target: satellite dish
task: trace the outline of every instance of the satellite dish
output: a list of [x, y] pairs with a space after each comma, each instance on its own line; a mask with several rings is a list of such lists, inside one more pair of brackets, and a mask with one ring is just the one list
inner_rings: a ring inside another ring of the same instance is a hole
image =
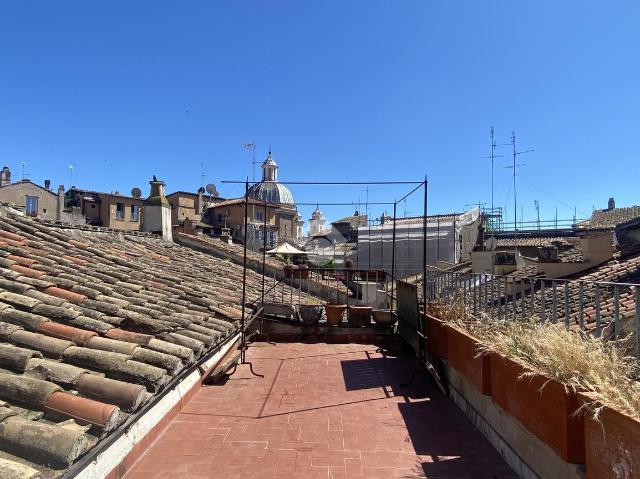
[[211, 183], [206, 185], [206, 192], [210, 194], [212, 196], [216, 197], [219, 195], [214, 184]]
[[142, 193], [140, 189], [141, 188], [135, 187], [133, 189], [132, 187], [131, 193], [132, 197], [136, 198], [140, 198]]
[[497, 246], [497, 242], [496, 238], [492, 236], [493, 237], [489, 237], [485, 242], [485, 248], [490, 251], [495, 251], [495, 250]]

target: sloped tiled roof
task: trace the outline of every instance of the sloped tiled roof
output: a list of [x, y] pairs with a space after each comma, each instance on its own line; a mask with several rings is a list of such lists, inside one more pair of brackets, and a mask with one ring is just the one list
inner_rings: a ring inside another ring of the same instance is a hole
[[[76, 460], [189, 366], [235, 331], [241, 314], [242, 268], [237, 264], [148, 236], [55, 227], [25, 217], [0, 207], [0, 459], [39, 471], [45, 477], [56, 477]], [[261, 296], [261, 275], [247, 271], [247, 301], [253, 301]]]
[[545, 236], [536, 237], [526, 236], [528, 237], [508, 238], [497, 238], [497, 248], [512, 247], [539, 247], [554, 246], [555, 244], [562, 245], [568, 245], [569, 243], [566, 238], [560, 237], [543, 237]]
[[588, 226], [590, 228], [613, 228], [619, 224], [627, 222], [640, 217], [640, 206], [632, 206], [630, 207], [616, 208], [605, 210], [594, 210]]
[[[184, 233], [178, 232], [174, 234], [174, 238], [179, 243], [181, 238], [188, 239], [214, 248], [219, 251], [223, 252], [231, 258], [233, 258], [236, 262], [241, 263], [243, 259], [244, 249], [243, 245], [232, 243], [231, 244], [216, 238], [209, 237], [205, 235], [188, 235]], [[268, 265], [278, 268], [283, 268], [284, 264], [278, 260], [267, 254], [264, 262]], [[262, 253], [247, 249], [247, 257], [255, 261], [262, 262], [263, 257]]]
[[[565, 313], [565, 306], [568, 302], [570, 325], [573, 329], [579, 327], [579, 309], [580, 301], [579, 296], [580, 280], [583, 284], [583, 316], [584, 326], [587, 331], [595, 331], [595, 315], [596, 303], [595, 282], [604, 283], [625, 283], [640, 284], [640, 252], [623, 258], [618, 257], [591, 269], [565, 278], [572, 281], [568, 282], [565, 295], [565, 283], [557, 280], [555, 294], [557, 307], [556, 312], [558, 322], [564, 323]], [[601, 284], [600, 291], [601, 326], [605, 328], [613, 321], [614, 313], [614, 287], [606, 284]], [[620, 286], [619, 312], [621, 318], [631, 318], [635, 313], [635, 308], [633, 292], [630, 287]], [[545, 308], [547, 321], [552, 320], [553, 311], [552, 307], [554, 294], [551, 280], [546, 280]], [[535, 294], [533, 303], [536, 315], [540, 314], [542, 303], [542, 297], [539, 281], [536, 285]], [[527, 314], [531, 314], [530, 307], [531, 302], [529, 289], [527, 293], [525, 310]], [[519, 296], [516, 300], [517, 315], [521, 314], [521, 300]], [[506, 311], [512, 311], [511, 295], [506, 298], [507, 304]]]

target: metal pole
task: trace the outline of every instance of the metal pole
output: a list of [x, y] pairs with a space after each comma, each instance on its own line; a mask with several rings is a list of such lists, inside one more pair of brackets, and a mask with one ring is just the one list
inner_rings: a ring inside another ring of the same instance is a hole
[[614, 289], [614, 340], [619, 340], [620, 327], [619, 320], [620, 322], [619, 313], [619, 286], [615, 284]]
[[596, 282], [595, 289], [595, 303], [596, 312], [595, 310], [596, 319], [595, 317], [596, 327], [596, 337], [600, 337], [601, 333], [601, 318], [600, 289], [600, 285]]
[[264, 211], [263, 234], [263, 253], [262, 276], [262, 306], [264, 309], [265, 282], [265, 270], [266, 260], [267, 238], [267, 203], [265, 199], [264, 206]]
[[567, 330], [569, 329], [570, 325], [570, 294], [569, 285], [568, 281], [564, 281], [564, 293], [565, 299], [564, 297], [565, 305], [565, 326]]
[[580, 330], [584, 330], [584, 285], [582, 281], [580, 281], [579, 284], [579, 303], [578, 307], [579, 321], [579, 326]]
[[394, 201], [393, 210], [393, 221], [392, 244], [392, 263], [391, 267], [392, 273], [391, 272], [392, 277], [391, 298], [391, 310], [393, 311], [394, 298], [395, 276], [395, 257], [396, 225], [396, 216], [397, 202]]
[[555, 280], [552, 280], [552, 323], [556, 323], [557, 321], [557, 284]]
[[640, 286], [635, 286], [635, 320], [636, 326], [635, 330], [636, 342], [636, 357], [640, 364]]
[[515, 321], [517, 318], [517, 305], [516, 298], [517, 300], [516, 289], [516, 278], [512, 276], [511, 287], [512, 285], [512, 304], [513, 320]]
[[427, 252], [427, 222], [428, 200], [428, 182], [425, 174], [424, 185], [424, 202], [423, 209], [424, 207], [423, 216], [423, 259], [422, 263], [423, 271], [423, 297], [424, 309], [426, 313], [426, 284], [427, 280], [426, 276], [427, 270], [427, 262], [426, 258]]
[[242, 305], [241, 309], [242, 313], [241, 320], [241, 361], [244, 362], [246, 345], [245, 324], [246, 320], [245, 316], [246, 290], [247, 262], [248, 224], [248, 199], [249, 183], [247, 178], [245, 185], [244, 233], [243, 264], [243, 274], [242, 297]]
[[546, 306], [545, 285], [545, 280], [541, 278], [541, 313], [540, 317], [541, 323], [545, 324], [546, 314]]

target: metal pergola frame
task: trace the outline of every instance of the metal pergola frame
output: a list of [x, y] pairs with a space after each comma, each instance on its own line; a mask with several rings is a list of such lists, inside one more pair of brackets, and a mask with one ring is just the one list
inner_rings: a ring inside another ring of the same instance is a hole
[[[390, 310], [394, 310], [395, 261], [397, 205], [420, 189], [424, 187], [423, 211], [423, 256], [422, 261], [423, 277], [426, 278], [427, 268], [427, 224], [428, 202], [428, 180], [426, 174], [424, 180], [418, 181], [298, 181], [278, 182], [284, 185], [344, 186], [367, 185], [411, 185], [415, 187], [402, 197], [391, 202], [380, 202], [366, 203], [373, 205], [393, 205], [392, 259], [391, 280], [391, 299]], [[252, 363], [246, 360], [246, 351], [248, 347], [246, 293], [248, 229], [248, 211], [250, 186], [260, 183], [256, 181], [250, 183], [247, 176], [246, 180], [223, 180], [222, 183], [231, 184], [245, 184], [244, 205], [243, 277], [242, 294], [242, 309], [240, 333], [241, 335], [239, 364], [245, 364], [249, 365], [251, 373], [259, 377], [264, 377], [254, 371]], [[261, 310], [264, 306], [265, 290], [266, 244], [266, 234], [263, 234], [262, 281]], [[348, 206], [356, 203], [326, 203], [316, 202], [308, 205], [315, 205]], [[264, 208], [263, 223], [266, 232], [268, 201], [263, 201]], [[420, 369], [425, 357], [422, 350], [418, 357]], [[425, 336], [424, 322], [420, 320], [420, 333]], [[423, 281], [423, 298], [426, 298], [426, 281]], [[305, 205], [308, 203], [301, 203], [298, 205]]]

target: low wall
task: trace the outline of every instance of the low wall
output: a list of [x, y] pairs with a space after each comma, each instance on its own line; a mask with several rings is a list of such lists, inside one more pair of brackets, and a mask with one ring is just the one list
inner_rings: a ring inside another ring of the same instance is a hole
[[356, 328], [345, 326], [329, 326], [324, 323], [314, 326], [308, 326], [301, 323], [265, 319], [262, 324], [257, 319], [256, 324], [263, 334], [258, 337], [278, 342], [337, 343], [353, 343], [370, 344], [378, 346], [391, 344], [395, 336], [393, 328], [384, 328], [373, 324], [369, 327]]
[[451, 398], [474, 425], [492, 444], [518, 476], [525, 479], [550, 478], [584, 479], [585, 475], [585, 469], [583, 465], [569, 464], [562, 459], [547, 445], [530, 432], [526, 428], [494, 402], [491, 396], [484, 395], [477, 389], [461, 374], [448, 364], [447, 360], [442, 360], [443, 369], [448, 378]]

